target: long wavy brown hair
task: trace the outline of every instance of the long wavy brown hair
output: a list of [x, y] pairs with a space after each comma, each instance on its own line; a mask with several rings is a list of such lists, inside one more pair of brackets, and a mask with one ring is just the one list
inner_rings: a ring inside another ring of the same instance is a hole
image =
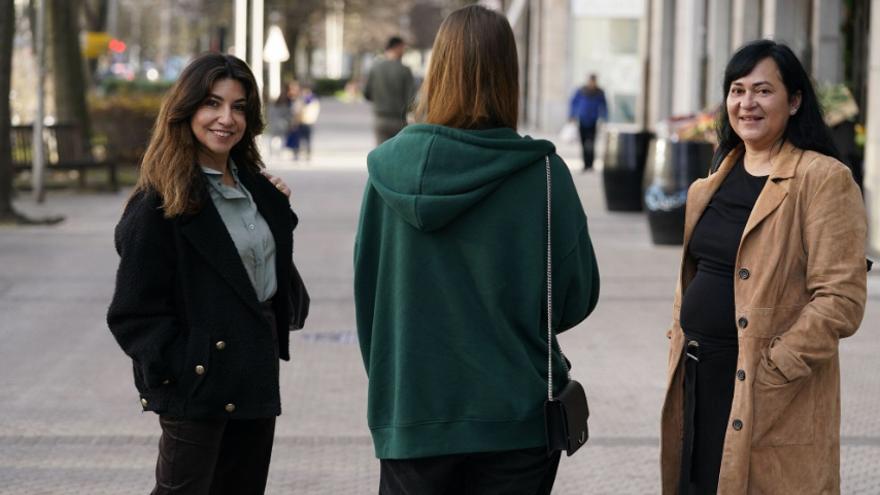
[[232, 79], [241, 82], [246, 94], [245, 110], [246, 128], [241, 139], [230, 151], [230, 156], [237, 166], [257, 172], [264, 166], [256, 144], [256, 138], [264, 129], [261, 107], [261, 102], [253, 73], [244, 61], [231, 55], [216, 53], [207, 53], [199, 56], [188, 65], [163, 100], [157, 119], [153, 128], [151, 139], [141, 164], [140, 173], [133, 195], [141, 191], [155, 191], [160, 195], [165, 218], [197, 212], [201, 208], [203, 197], [202, 190], [204, 182], [197, 161], [197, 152], [200, 144], [191, 130], [191, 119], [209, 95], [214, 84], [219, 80]]
[[518, 118], [518, 101], [519, 97], [517, 52], [514, 35], [506, 17], [476, 4], [454, 11], [443, 22], [434, 41], [430, 64], [422, 87], [420, 100], [416, 113], [419, 120], [426, 123], [465, 129], [504, 127], [516, 129]]

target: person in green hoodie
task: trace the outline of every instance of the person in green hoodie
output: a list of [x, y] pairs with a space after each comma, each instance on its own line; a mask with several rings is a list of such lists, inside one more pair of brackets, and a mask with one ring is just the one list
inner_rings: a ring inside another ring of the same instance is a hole
[[[556, 476], [560, 452], [547, 452], [543, 410], [547, 394], [546, 285], [546, 158], [552, 168], [552, 260], [553, 328], [557, 334], [582, 322], [596, 306], [599, 288], [598, 269], [587, 226], [586, 217], [568, 169], [550, 142], [518, 135], [518, 72], [515, 42], [509, 23], [502, 15], [479, 6], [469, 6], [451, 13], [439, 28], [417, 113], [422, 123], [412, 124], [368, 154], [369, 178], [363, 200], [354, 254], [356, 317], [360, 347], [369, 380], [368, 421], [381, 469], [379, 494], [549, 494]], [[555, 345], [552, 357], [554, 377], [566, 377], [567, 362]], [[553, 381], [558, 392], [566, 384], [564, 379]]]

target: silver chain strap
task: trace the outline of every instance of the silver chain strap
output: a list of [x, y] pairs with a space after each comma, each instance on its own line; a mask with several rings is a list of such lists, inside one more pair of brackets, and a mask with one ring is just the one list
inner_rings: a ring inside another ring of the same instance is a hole
[[[553, 400], [552, 347], [553, 340], [552, 325], [552, 267], [551, 216], [552, 189], [551, 186], [551, 168], [549, 155], [545, 157], [546, 172], [547, 204], [546, 208], [547, 216], [547, 265], [546, 270], [547, 292], [547, 335], [548, 357], [548, 400]], [[561, 357], [567, 361], [563, 352], [557, 343]], [[570, 373], [567, 369], [567, 376], [570, 381], [571, 378]]]
[[546, 194], [547, 204], [546, 208], [547, 218], [547, 253], [546, 257], [547, 263], [546, 273], [547, 299], [547, 333], [548, 355], [548, 401], [553, 399], [552, 347], [552, 262], [551, 223], [551, 168], [549, 155], [545, 157], [546, 173]]

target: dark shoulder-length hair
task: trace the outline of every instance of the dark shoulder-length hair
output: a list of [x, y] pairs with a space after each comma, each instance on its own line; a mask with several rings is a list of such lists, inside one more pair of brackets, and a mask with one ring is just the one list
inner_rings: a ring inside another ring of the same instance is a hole
[[417, 113], [421, 122], [465, 129], [504, 127], [516, 129], [518, 118], [518, 100], [519, 96], [517, 50], [512, 30], [507, 20], [503, 15], [478, 5], [471, 5], [452, 12], [443, 22], [434, 41], [430, 64], [422, 86]]
[[197, 57], [185, 68], [162, 102], [149, 144], [142, 161], [139, 178], [133, 193], [152, 189], [160, 195], [165, 216], [169, 218], [186, 213], [194, 213], [200, 209], [203, 198], [199, 188], [202, 183], [201, 173], [197, 163], [197, 152], [200, 144], [191, 130], [191, 119], [210, 93], [213, 86], [219, 80], [232, 79], [241, 83], [246, 94], [245, 113], [246, 128], [241, 139], [230, 151], [230, 156], [237, 166], [257, 172], [264, 166], [256, 144], [256, 136], [262, 133], [264, 127], [259, 92], [253, 73], [244, 61], [231, 55], [216, 53], [207, 53]]
[[759, 62], [770, 57], [778, 67], [789, 98], [801, 94], [801, 103], [797, 112], [789, 118], [783, 137], [798, 148], [815, 151], [839, 159], [839, 154], [833, 142], [830, 130], [824, 121], [821, 107], [810, 79], [799, 60], [789, 47], [782, 43], [764, 39], [751, 42], [741, 47], [732, 57], [728, 63], [724, 73], [723, 90], [725, 101], [721, 104], [717, 125], [717, 132], [719, 143], [718, 156], [723, 157], [742, 143], [742, 139], [734, 131], [729, 121], [726, 102], [733, 81], [748, 75]]

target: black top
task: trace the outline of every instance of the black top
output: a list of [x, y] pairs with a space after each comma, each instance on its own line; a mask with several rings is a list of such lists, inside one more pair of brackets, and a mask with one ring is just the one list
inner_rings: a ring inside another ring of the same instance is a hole
[[752, 209], [766, 181], [768, 176], [755, 177], [747, 173], [741, 156], [712, 198], [697, 224], [688, 247], [689, 253], [697, 262], [697, 271], [695, 277], [687, 287], [682, 300], [680, 315], [680, 323], [688, 338], [699, 340], [703, 353], [709, 348], [737, 348], [737, 336], [733, 284], [736, 258], [742, 235]]

